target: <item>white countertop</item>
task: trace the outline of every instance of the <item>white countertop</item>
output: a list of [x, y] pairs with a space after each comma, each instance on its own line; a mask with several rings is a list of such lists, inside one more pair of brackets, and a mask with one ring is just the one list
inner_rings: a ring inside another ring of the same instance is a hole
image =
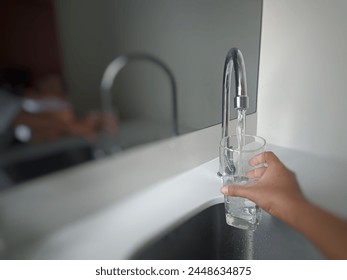
[[[50, 232], [37, 239], [14, 248], [8, 257], [26, 259], [126, 259], [149, 240], [190, 217], [209, 206], [224, 201], [219, 191], [221, 184], [220, 179], [215, 175], [218, 168], [218, 160], [214, 159], [188, 171], [176, 175], [124, 196], [112, 204], [80, 219]], [[326, 159], [296, 151], [269, 145], [268, 149], [274, 151], [288, 167], [295, 171], [305, 194], [315, 203], [342, 216], [347, 217], [347, 185], [344, 181], [347, 163], [339, 162], [332, 159]], [[33, 223], [34, 218], [27, 223]], [[138, 179], [139, 185], [142, 179]], [[136, 177], [136, 172], [132, 175]]]

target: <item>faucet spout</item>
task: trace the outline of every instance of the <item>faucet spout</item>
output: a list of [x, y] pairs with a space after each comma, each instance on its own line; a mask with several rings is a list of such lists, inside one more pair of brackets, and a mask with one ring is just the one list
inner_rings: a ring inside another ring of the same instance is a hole
[[[228, 53], [225, 60], [223, 76], [222, 103], [222, 139], [227, 136], [229, 136], [229, 128], [230, 112], [231, 96], [230, 92], [232, 77], [234, 71], [235, 85], [234, 108], [238, 110], [246, 110], [249, 106], [249, 101], [247, 93], [247, 87], [245, 67], [244, 60], [243, 56], [240, 50], [236, 48], [231, 48]], [[218, 175], [221, 176], [225, 171], [225, 164], [223, 159], [223, 155], [220, 150], [219, 161], [219, 170]]]

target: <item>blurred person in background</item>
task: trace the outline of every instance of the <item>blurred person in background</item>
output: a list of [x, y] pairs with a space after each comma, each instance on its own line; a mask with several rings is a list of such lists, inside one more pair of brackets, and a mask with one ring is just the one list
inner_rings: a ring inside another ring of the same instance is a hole
[[111, 133], [116, 133], [118, 125], [115, 116], [106, 115], [96, 112], [92, 112], [83, 117], [77, 117], [71, 105], [68, 100], [68, 94], [65, 92], [62, 81], [58, 75], [48, 75], [36, 81], [30, 81], [29, 74], [24, 71], [10, 69], [2, 70], [0, 86], [3, 90], [0, 94], [2, 97], [2, 106], [6, 107], [6, 99], [9, 104], [17, 103], [16, 110], [11, 110], [12, 117], [6, 119], [6, 121], [11, 123], [11, 127], [24, 126], [30, 129], [30, 138], [26, 142], [41, 142], [49, 140], [55, 140], [61, 137], [68, 136], [76, 136], [84, 138], [91, 141], [96, 141], [98, 133], [105, 129]]

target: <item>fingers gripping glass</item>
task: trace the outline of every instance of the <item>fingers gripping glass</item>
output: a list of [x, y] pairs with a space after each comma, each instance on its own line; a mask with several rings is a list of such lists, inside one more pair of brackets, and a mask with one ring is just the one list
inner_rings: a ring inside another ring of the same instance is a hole
[[[251, 158], [264, 156], [266, 141], [259, 136], [245, 135], [244, 142], [240, 145], [236, 136], [229, 136], [222, 139], [220, 146], [220, 151], [224, 164], [223, 185], [246, 185], [258, 180], [263, 173], [264, 166], [261, 166], [252, 164]], [[239, 228], [249, 230], [255, 230], [260, 220], [261, 213], [259, 207], [252, 202], [246, 199], [238, 197], [225, 196], [225, 200], [226, 220], [229, 225]], [[264, 162], [262, 159], [260, 162]]]

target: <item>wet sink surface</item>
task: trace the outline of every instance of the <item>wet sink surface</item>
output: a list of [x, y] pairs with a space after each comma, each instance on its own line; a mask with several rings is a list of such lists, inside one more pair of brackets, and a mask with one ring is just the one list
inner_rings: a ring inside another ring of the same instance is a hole
[[137, 251], [132, 257], [132, 259], [170, 259], [174, 260], [197, 259], [281, 259], [287, 260], [292, 259], [323, 259], [320, 254], [308, 240], [287, 225], [263, 212], [261, 223], [255, 232], [240, 230], [230, 226], [225, 223], [224, 204], [220, 203], [210, 207], [201, 212], [182, 224], [157, 237], [149, 242]]

